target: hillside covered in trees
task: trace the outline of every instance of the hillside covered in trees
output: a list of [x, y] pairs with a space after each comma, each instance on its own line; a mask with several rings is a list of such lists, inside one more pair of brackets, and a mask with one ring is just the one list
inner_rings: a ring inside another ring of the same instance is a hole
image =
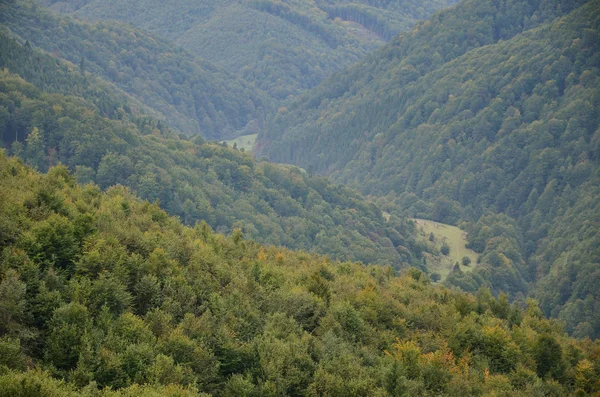
[[27, 42], [71, 63], [83, 73], [95, 74], [110, 82], [154, 111], [159, 118], [167, 122], [173, 128], [188, 135], [199, 134], [208, 139], [227, 139], [236, 135], [257, 132], [272, 104], [266, 94], [221, 68], [189, 53], [170, 42], [135, 28], [128, 24], [113, 22], [90, 23], [52, 13], [33, 2], [15, 0], [0, 4], [0, 26], [23, 43]]
[[474, 292], [481, 285], [489, 285], [496, 291], [510, 292], [512, 296], [529, 293], [540, 299], [544, 313], [565, 320], [569, 331], [579, 336], [600, 336], [600, 298], [597, 293], [600, 282], [600, 67], [600, 1], [485, 1], [465, 0], [455, 7], [439, 13], [350, 68], [335, 75], [279, 112], [259, 136], [260, 152], [275, 161], [296, 164], [310, 171], [329, 175], [334, 181], [346, 183], [384, 203], [403, 208], [408, 215], [461, 225], [469, 233], [470, 247], [480, 253], [480, 266], [469, 274], [458, 272], [450, 276], [448, 282]]
[[431, 285], [426, 275], [414, 268], [397, 277], [391, 267], [369, 267], [349, 262], [332, 262], [326, 258], [246, 241], [238, 230], [229, 237], [214, 233], [205, 222], [189, 229], [153, 204], [136, 199], [127, 188], [114, 187], [103, 193], [97, 185], [79, 186], [65, 166], [56, 166], [43, 175], [0, 153], [0, 396], [180, 396], [338, 396], [440, 396], [540, 396], [589, 395], [600, 392], [600, 345], [596, 342], [569, 339], [556, 321], [545, 320], [534, 302], [510, 304], [505, 294], [496, 299], [484, 288], [476, 296]]
[[407, 30], [418, 20], [426, 18], [438, 9], [454, 4], [456, 0], [394, 1], [351, 0], [300, 0], [290, 1], [268, 0], [122, 0], [118, 1], [74, 0], [44, 0], [43, 3], [63, 12], [74, 12], [78, 16], [93, 20], [119, 20], [126, 21], [173, 41], [184, 48], [227, 69], [267, 92], [274, 98], [281, 100], [315, 86], [332, 72], [352, 63], [390, 39], [399, 32]]
[[390, 264], [399, 267], [420, 263], [421, 245], [413, 240], [413, 225], [404, 218], [393, 216], [385, 221], [381, 210], [350, 189], [333, 185], [322, 177], [311, 177], [297, 168], [257, 162], [249, 154], [204, 141], [197, 137], [190, 140], [178, 136], [163, 123], [145, 114], [114, 86], [89, 72], [82, 74], [73, 66], [0, 34], [0, 71], [0, 99], [0, 135], [3, 144], [12, 153], [44, 173], [52, 165], [61, 163], [69, 167], [81, 183], [95, 182], [103, 189], [119, 184], [129, 187], [143, 198], [153, 202], [158, 201], [164, 209], [190, 225], [203, 219], [220, 232], [230, 233], [233, 228], [241, 228], [247, 237], [266, 243], [320, 252], [338, 259]]
[[[467, 0], [394, 37], [452, 1], [299, 0], [197, 1], [43, 1], [69, 16], [53, 13], [34, 1], [0, 1], [0, 396], [489, 396], [531, 396], [600, 395], [600, 341], [600, 319], [600, 0]], [[271, 163], [215, 141], [258, 132], [258, 155], [289, 165]], [[411, 218], [424, 225], [452, 224], [458, 242], [451, 247], [441, 234], [419, 232]], [[456, 262], [449, 274], [433, 273], [428, 264]], [[354, 66], [325, 77], [358, 59]]]

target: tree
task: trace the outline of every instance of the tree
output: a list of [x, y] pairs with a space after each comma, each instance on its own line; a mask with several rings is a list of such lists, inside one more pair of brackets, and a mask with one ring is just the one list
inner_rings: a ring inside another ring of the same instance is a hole
[[83, 350], [85, 340], [84, 336], [91, 325], [89, 313], [86, 307], [77, 303], [71, 303], [55, 310], [49, 326], [49, 334], [46, 347], [46, 357], [51, 362], [59, 369], [64, 370], [69, 370], [74, 369], [77, 364], [80, 354]]
[[537, 374], [541, 378], [551, 377], [558, 380], [562, 380], [564, 375], [565, 368], [565, 364], [563, 361], [563, 353], [560, 345], [553, 336], [544, 334], [539, 336], [533, 348], [533, 353], [536, 363]]
[[440, 252], [444, 255], [449, 255], [450, 251], [450, 247], [445, 243], [443, 243], [440, 249]]
[[24, 355], [22, 354], [20, 340], [16, 338], [14, 339], [7, 336], [2, 336], [4, 337], [0, 337], [0, 367], [10, 368], [21, 371], [25, 370], [27, 367], [27, 363]]
[[25, 141], [25, 151], [24, 156], [28, 159], [28, 163], [42, 172], [47, 170], [48, 164], [48, 160], [45, 154], [45, 145], [43, 136], [41, 131], [36, 127], [35, 126], [31, 132], [28, 135]]
[[90, 300], [89, 304], [92, 312], [95, 314], [99, 314], [104, 307], [108, 312], [114, 316], [118, 316], [131, 308], [132, 299], [131, 295], [127, 291], [125, 286], [114, 276], [116, 275], [107, 272], [103, 272], [98, 279], [93, 284], [91, 288]]
[[[45, 220], [36, 224], [32, 229], [30, 233], [26, 236], [25, 243], [26, 248], [30, 257], [44, 269], [55, 266], [73, 273], [75, 267], [74, 262], [77, 258], [80, 249], [78, 240], [75, 232], [73, 223], [69, 221], [66, 217], [56, 214], [52, 214]], [[43, 198], [49, 205], [58, 208], [62, 205], [55, 196], [48, 192]]]
[[25, 297], [26, 291], [26, 285], [20, 280], [17, 271], [10, 269], [0, 284], [0, 334], [17, 335], [23, 327], [22, 323], [24, 318], [26, 303]]
[[130, 159], [124, 156], [110, 153], [103, 157], [98, 168], [96, 180], [99, 185], [104, 189], [119, 183], [123, 184], [133, 172], [133, 165]]

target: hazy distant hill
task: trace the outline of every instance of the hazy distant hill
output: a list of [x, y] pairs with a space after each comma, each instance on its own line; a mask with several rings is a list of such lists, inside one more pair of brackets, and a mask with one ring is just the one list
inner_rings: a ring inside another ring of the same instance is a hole
[[482, 254], [482, 267], [469, 275], [457, 274], [453, 281], [464, 288], [473, 289], [488, 282], [498, 290], [525, 293], [529, 288], [541, 300], [544, 311], [566, 321], [571, 331], [600, 336], [599, 299], [596, 291], [600, 281], [600, 128], [600, 2], [529, 1], [466, 1], [424, 22], [357, 64], [337, 74], [278, 113], [259, 138], [259, 151], [275, 161], [293, 163], [310, 170], [330, 175], [335, 181], [343, 182], [406, 209], [411, 215], [451, 223], [466, 219], [472, 247]]
[[272, 106], [267, 95], [230, 73], [177, 47], [170, 42], [126, 24], [117, 22], [89, 23], [50, 12], [29, 2], [17, 1], [3, 7], [0, 17], [0, 24], [24, 41], [28, 40], [32, 46], [39, 47], [111, 82], [151, 108], [173, 127], [186, 134], [201, 134], [204, 138], [215, 139], [229, 138], [243, 133], [254, 132], [263, 121], [267, 110]]
[[297, 0], [291, 1], [267, 0], [121, 0], [61, 1], [45, 0], [55, 9], [76, 14], [92, 20], [116, 19], [126, 21], [172, 40], [200, 56], [216, 63], [252, 82], [279, 100], [316, 85], [332, 72], [357, 60], [395, 35], [410, 28], [416, 20], [426, 18], [436, 10], [454, 4], [456, 0], [394, 1]]

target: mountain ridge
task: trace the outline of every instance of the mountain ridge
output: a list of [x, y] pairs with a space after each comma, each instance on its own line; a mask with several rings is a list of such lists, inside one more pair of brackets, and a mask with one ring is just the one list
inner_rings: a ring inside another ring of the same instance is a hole
[[255, 130], [264, 120], [265, 114], [272, 105], [266, 94], [235, 77], [221, 68], [193, 55], [165, 40], [139, 30], [130, 25], [114, 22], [101, 22], [92, 24], [17, 1], [7, 7], [0, 18], [0, 23], [10, 30], [12, 35], [65, 59], [111, 82], [156, 112], [174, 128], [189, 135], [199, 134], [208, 139], [228, 138]]
[[77, 15], [93, 20], [124, 20], [168, 38], [192, 52], [217, 63], [267, 92], [278, 101], [284, 100], [316, 85], [330, 73], [357, 60], [418, 20], [428, 16], [437, 9], [454, 4], [454, 0], [429, 0], [425, 2], [405, 1], [401, 2], [345, 1], [276, 1], [266, 0], [244, 1], [224, 1], [204, 0], [200, 2], [171, 0], [169, 1], [119, 2], [77, 1], [51, 2], [56, 9], [71, 10]]

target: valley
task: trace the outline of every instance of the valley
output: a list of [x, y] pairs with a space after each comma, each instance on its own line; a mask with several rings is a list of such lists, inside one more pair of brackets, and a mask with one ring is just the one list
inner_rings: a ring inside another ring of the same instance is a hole
[[251, 134], [247, 135], [240, 136], [232, 140], [222, 141], [229, 146], [234, 147], [240, 150], [243, 150], [249, 153], [253, 152], [254, 147], [258, 134]]
[[600, 0], [405, 0], [0, 0], [0, 397], [194, 397], [373, 396], [594, 396], [600, 391]]
[[[427, 264], [427, 268], [432, 274], [436, 273], [441, 277], [440, 280], [444, 281], [448, 275], [453, 269], [455, 264], [459, 264], [461, 271], [468, 272], [477, 266], [478, 254], [467, 247], [468, 241], [466, 233], [456, 226], [448, 225], [432, 221], [420, 219], [413, 219], [417, 226], [417, 230], [422, 241], [428, 241], [432, 247], [431, 251], [436, 254], [423, 255]], [[447, 254], [438, 254], [442, 249], [443, 246], [447, 246], [449, 250]]]
[[[496, 3], [465, 1], [400, 35], [350, 68], [334, 74], [316, 88], [287, 106], [288, 111], [272, 117], [257, 139], [258, 154], [276, 162], [291, 163], [351, 186], [383, 206], [401, 208], [409, 217], [430, 219], [450, 225], [465, 221], [470, 245], [481, 257], [480, 266], [470, 272], [453, 275], [445, 281], [473, 292], [483, 285], [490, 285], [495, 293], [526, 294], [540, 299], [545, 314], [563, 319], [570, 331], [596, 329], [590, 336], [600, 336], [600, 322], [595, 312], [599, 302], [594, 291], [598, 281], [600, 207], [597, 200], [599, 181], [600, 76], [596, 65], [600, 52], [599, 1], [564, 3], [555, 1], [543, 8], [537, 1]], [[550, 285], [562, 285], [560, 294]], [[476, 23], [469, 22], [477, 14]]]

